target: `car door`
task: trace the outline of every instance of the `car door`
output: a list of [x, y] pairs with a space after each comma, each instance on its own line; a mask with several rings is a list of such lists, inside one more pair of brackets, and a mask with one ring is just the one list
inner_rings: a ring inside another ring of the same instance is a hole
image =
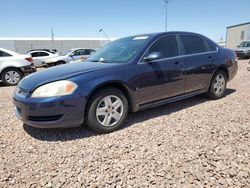
[[213, 48], [207, 40], [208, 39], [202, 38], [204, 37], [188, 34], [183, 34], [179, 36], [182, 48], [183, 61], [186, 66], [186, 93], [202, 90], [207, 88], [211, 78], [211, 74], [215, 68], [216, 64], [217, 54], [217, 48], [213, 46]]
[[162, 54], [162, 58], [148, 63], [142, 61], [137, 67], [138, 75], [134, 77], [133, 82], [137, 89], [136, 94], [136, 98], [137, 102], [141, 105], [152, 102], [168, 98], [179, 95], [185, 92], [185, 74], [184, 76], [185, 67], [182, 61], [182, 57], [179, 56], [180, 52], [176, 35], [162, 37], [155, 42], [153, 44], [147, 51], [144, 57], [153, 52], [159, 52]]
[[33, 59], [33, 62], [35, 66], [41, 66], [44, 62], [45, 59], [49, 57], [49, 53], [45, 52], [32, 52], [31, 55]]
[[72, 53], [72, 56], [71, 56], [74, 61], [79, 60], [83, 57], [82, 53], [83, 55], [83, 50], [82, 49], [78, 49], [76, 50]]

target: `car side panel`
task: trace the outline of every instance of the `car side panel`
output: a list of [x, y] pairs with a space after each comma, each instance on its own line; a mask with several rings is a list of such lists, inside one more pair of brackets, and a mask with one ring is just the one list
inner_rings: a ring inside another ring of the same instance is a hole
[[216, 68], [218, 59], [217, 58], [217, 52], [209, 52], [211, 53], [206, 53], [190, 55], [185, 56], [183, 61], [184, 61], [186, 68], [186, 93], [193, 92], [193, 91], [202, 90], [208, 87], [212, 74]]

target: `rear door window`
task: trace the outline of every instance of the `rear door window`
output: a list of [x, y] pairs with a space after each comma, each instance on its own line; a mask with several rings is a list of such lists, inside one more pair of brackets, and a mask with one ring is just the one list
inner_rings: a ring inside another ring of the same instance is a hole
[[148, 52], [148, 54], [152, 53], [153, 52], [158, 52], [162, 53], [163, 58], [167, 58], [174, 57], [179, 55], [178, 45], [176, 36], [165, 36], [167, 37], [163, 37], [156, 41], [150, 48]]
[[200, 53], [207, 52], [207, 49], [204, 41], [203, 38], [197, 36], [187, 35], [180, 35], [181, 40], [183, 44], [184, 52], [185, 55], [194, 54]]
[[36, 52], [32, 52], [31, 55], [33, 57], [37, 57], [38, 55], [38, 53]]
[[38, 56], [37, 54], [38, 57], [49, 56], [49, 54], [45, 52], [38, 52]]
[[6, 57], [13, 56], [5, 52], [0, 50], [0, 57]]

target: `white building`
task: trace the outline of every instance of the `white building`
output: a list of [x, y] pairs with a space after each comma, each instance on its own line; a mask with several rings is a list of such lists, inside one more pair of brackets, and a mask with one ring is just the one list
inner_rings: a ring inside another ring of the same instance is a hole
[[94, 48], [99, 48], [109, 42], [110, 41], [104, 38], [55, 38], [52, 43], [51, 38], [0, 38], [0, 46], [1, 48], [5, 48], [20, 53], [25, 53], [30, 50], [33, 49], [55, 49], [59, 52], [73, 48], [91, 48], [96, 49]]
[[245, 23], [241, 24], [240, 24], [227, 27], [226, 42], [226, 46], [227, 48], [231, 48], [233, 49], [237, 47], [241, 42], [241, 41], [246, 40], [250, 40], [250, 22]]

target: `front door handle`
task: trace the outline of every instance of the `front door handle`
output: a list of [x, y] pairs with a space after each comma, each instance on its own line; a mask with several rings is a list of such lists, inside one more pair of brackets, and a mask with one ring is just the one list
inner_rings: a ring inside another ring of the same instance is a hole
[[215, 57], [210, 56], [208, 57], [209, 61], [214, 61], [215, 59]]

